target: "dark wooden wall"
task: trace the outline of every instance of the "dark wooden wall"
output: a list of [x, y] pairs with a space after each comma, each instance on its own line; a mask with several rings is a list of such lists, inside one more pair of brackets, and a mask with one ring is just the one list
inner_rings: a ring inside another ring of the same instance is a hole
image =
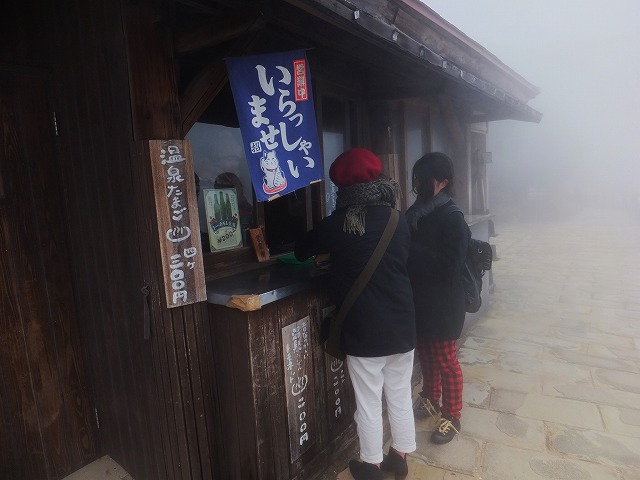
[[46, 1], [38, 5], [38, 15], [32, 16], [33, 6], [25, 2], [13, 2], [4, 6], [0, 24], [1, 39], [0, 60], [0, 261], [0, 479], [58, 479], [95, 458], [96, 447], [93, 432], [93, 414], [74, 296], [70, 260], [73, 254], [69, 247], [65, 210], [66, 203], [62, 162], [56, 151], [56, 143], [51, 55], [54, 50], [49, 21], [54, 9]]
[[68, 218], [75, 279], [76, 295], [84, 349], [91, 375], [89, 383], [95, 410], [98, 453], [108, 454], [138, 478], [163, 478], [165, 474], [161, 451], [157, 404], [160, 398], [155, 392], [151, 343], [143, 339], [144, 297], [141, 292], [143, 285], [136, 228], [134, 189], [131, 167], [131, 127], [127, 67], [122, 30], [121, 9], [117, 3], [108, 4], [86, 0], [68, 4], [59, 11], [54, 34], [58, 45], [53, 59], [61, 146], [59, 153], [64, 162], [65, 183], [68, 190]]
[[49, 95], [49, 73], [43, 69], [0, 66], [0, 127], [2, 142], [0, 151], [0, 317], [0, 479], [48, 479], [57, 478], [81, 466], [95, 455], [92, 421], [93, 415], [86, 385], [85, 364], [82, 357], [69, 265], [70, 254], [64, 222], [64, 202], [60, 164], [55, 154], [54, 124]]
[[[164, 305], [162, 270], [159, 256], [149, 162], [142, 153], [145, 140], [180, 138], [178, 98], [172, 54], [171, 32], [166, 20], [171, 18], [170, 2], [108, 2], [85, 0], [60, 24], [60, 36], [66, 40], [60, 51], [60, 65], [68, 66], [67, 78], [58, 78], [70, 128], [68, 139], [72, 195], [71, 230], [88, 232], [74, 244], [81, 260], [75, 265], [78, 278], [85, 280], [77, 292], [86, 323], [85, 345], [90, 364], [96, 369], [92, 384], [101, 426], [97, 431], [98, 447], [124, 466], [135, 479], [212, 479], [211, 468], [213, 427], [209, 420], [212, 379], [205, 360], [210, 354], [200, 345], [199, 338], [206, 338], [207, 324], [202, 321], [204, 305], [167, 309]], [[151, 333], [145, 338], [145, 321]]]
[[[64, 282], [73, 294], [68, 308], [59, 312], [76, 336], [72, 343], [87, 376], [71, 386], [87, 397], [78, 416], [86, 421], [86, 438], [75, 453], [64, 456], [41, 447], [32, 455], [18, 447], [5, 451], [22, 474], [7, 477], [13, 479], [57, 479], [100, 455], [109, 454], [137, 480], [211, 479], [215, 428], [210, 417], [213, 395], [208, 346], [200, 340], [209, 336], [205, 304], [168, 310], [165, 306], [148, 162], [142, 153], [146, 139], [180, 138], [180, 121], [170, 35], [165, 20], [171, 17], [170, 2], [144, 2], [84, 0], [12, 0], [3, 9], [1, 64], [43, 68], [51, 78], [51, 104], [56, 113], [58, 134], [54, 150], [39, 153], [56, 159], [55, 172], [59, 177], [35, 186], [45, 191], [55, 187], [62, 200], [48, 206], [57, 208], [58, 216], [49, 215], [39, 228], [58, 228], [67, 247], [69, 276]], [[67, 422], [59, 422], [51, 434], [61, 446], [78, 443]], [[68, 358], [66, 351], [53, 351], [43, 360], [60, 363]], [[0, 431], [0, 447], [10, 446], [12, 429]], [[43, 427], [36, 427], [35, 435], [43, 438], [41, 444], [51, 444]], [[3, 266], [3, 281], [8, 291], [14, 281]], [[33, 300], [17, 294], [15, 301], [30, 304]], [[11, 413], [3, 402], [2, 417], [4, 423]], [[2, 258], [16, 253], [9, 243]], [[60, 388], [66, 395], [73, 390], [63, 384]], [[10, 338], [0, 329], [0, 342]], [[4, 375], [1, 381], [18, 382]], [[54, 341], [54, 330], [46, 340]]]

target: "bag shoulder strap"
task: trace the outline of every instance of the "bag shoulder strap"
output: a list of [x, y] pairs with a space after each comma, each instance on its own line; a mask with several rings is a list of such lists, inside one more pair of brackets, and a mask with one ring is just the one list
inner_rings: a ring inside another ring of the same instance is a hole
[[390, 242], [398, 224], [399, 216], [399, 211], [392, 207], [390, 216], [384, 231], [375, 249], [364, 268], [356, 280], [347, 294], [336, 317], [336, 323], [341, 324], [348, 311], [369, 280], [379, 263]]

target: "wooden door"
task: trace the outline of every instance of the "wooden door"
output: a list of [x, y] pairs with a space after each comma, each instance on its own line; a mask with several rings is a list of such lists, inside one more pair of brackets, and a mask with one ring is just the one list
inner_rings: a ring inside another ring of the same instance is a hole
[[0, 479], [59, 479], [95, 458], [91, 411], [83, 367], [70, 271], [71, 254], [66, 238], [73, 233], [66, 231], [64, 181], [56, 156], [54, 115], [48, 98], [48, 75], [30, 70], [3, 68], [0, 64], [0, 130], [2, 137], [0, 145]]

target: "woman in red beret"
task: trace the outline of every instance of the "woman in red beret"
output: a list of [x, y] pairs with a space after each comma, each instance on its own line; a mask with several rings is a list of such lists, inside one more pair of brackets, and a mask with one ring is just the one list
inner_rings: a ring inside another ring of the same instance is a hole
[[407, 211], [406, 217], [410, 227], [412, 239], [409, 261], [409, 271], [413, 288], [418, 339], [417, 349], [423, 377], [423, 389], [420, 395], [420, 404], [415, 416], [440, 416], [438, 428], [431, 434], [431, 442], [438, 444], [449, 443], [460, 429], [463, 379], [456, 352], [456, 340], [460, 337], [465, 318], [465, 296], [462, 274], [470, 232], [463, 215], [451, 198], [454, 174], [453, 163], [448, 156], [439, 152], [432, 152], [425, 155], [416, 162], [412, 171], [413, 190], [418, 199]]
[[[394, 472], [399, 480], [408, 474], [406, 454], [416, 449], [415, 429], [412, 405], [411, 379], [416, 338], [413, 301], [407, 269], [410, 235], [404, 216], [400, 215], [399, 221], [390, 243], [373, 275], [348, 312], [342, 324], [341, 348], [346, 354], [348, 368], [356, 399], [356, 420], [360, 446], [360, 461], [352, 460], [349, 465], [352, 476], [357, 480], [382, 480], [381, 469]], [[338, 310], [348, 292], [371, 256], [386, 226], [399, 194], [399, 188], [396, 182], [381, 175], [382, 167], [380, 159], [369, 150], [357, 148], [342, 153], [331, 165], [329, 176], [338, 188], [336, 210], [296, 243], [295, 254], [300, 261], [321, 253], [330, 253], [331, 265], [329, 288]], [[386, 399], [393, 442], [388, 455], [383, 454], [382, 394]]]

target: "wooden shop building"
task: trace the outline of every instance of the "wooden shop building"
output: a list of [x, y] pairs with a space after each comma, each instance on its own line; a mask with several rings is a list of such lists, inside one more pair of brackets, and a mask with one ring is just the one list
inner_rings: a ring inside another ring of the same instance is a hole
[[[383, 160], [385, 172], [399, 181], [403, 190], [402, 211], [413, 201], [409, 177], [413, 162], [428, 151], [444, 151], [455, 159], [457, 200], [477, 238], [488, 238], [487, 182], [485, 172], [487, 122], [508, 119], [538, 123], [541, 116], [526, 103], [538, 94], [538, 89], [418, 0], [7, 0], [1, 17], [0, 102], [2, 137], [0, 159], [0, 479], [58, 480], [107, 454], [137, 480], [318, 479], [325, 468], [352, 455], [357, 444], [352, 418], [353, 406], [343, 365], [325, 357], [318, 343], [317, 324], [330, 305], [310, 266], [288, 262], [295, 238], [332, 210], [336, 192], [327, 177], [330, 162], [344, 149], [359, 146], [371, 149]], [[305, 50], [325, 179], [269, 201], [259, 201], [252, 185], [227, 69], [227, 58]], [[234, 245], [218, 250], [211, 232], [209, 211], [239, 217]], [[249, 228], [269, 251], [268, 258], [252, 245]]]

